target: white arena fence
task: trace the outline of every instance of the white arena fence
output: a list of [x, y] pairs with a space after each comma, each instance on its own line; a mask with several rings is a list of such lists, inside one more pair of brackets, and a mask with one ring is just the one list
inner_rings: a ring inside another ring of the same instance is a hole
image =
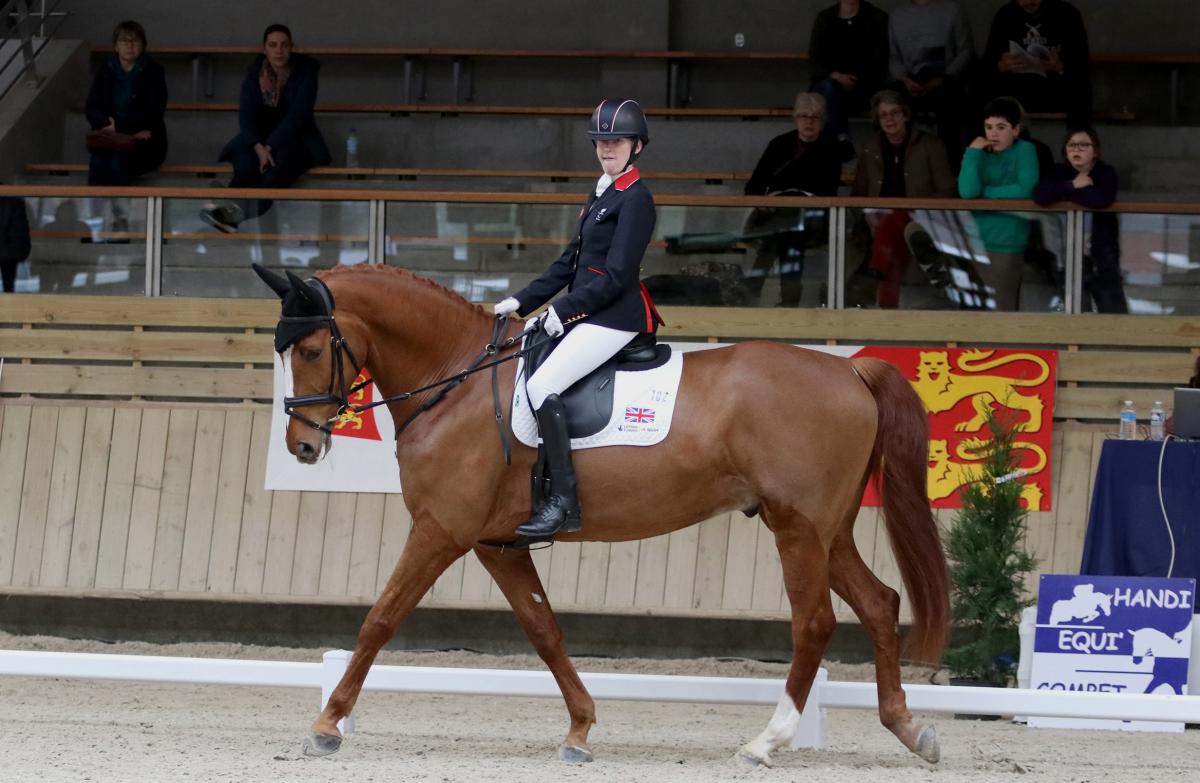
[[[323, 706], [348, 664], [350, 652], [338, 650], [325, 653], [322, 663], [314, 663], [31, 651], [0, 651], [0, 674], [19, 676], [283, 687], [321, 688]], [[908, 683], [904, 688], [912, 711], [1200, 723], [1200, 696], [1068, 692], [1015, 688], [953, 687]], [[608, 700], [736, 704], [775, 706], [781, 699], [784, 682], [778, 679], [589, 673], [581, 673], [581, 678], [595, 699]], [[561, 698], [559, 688], [548, 671], [495, 670], [373, 665], [365, 681], [364, 690], [438, 694]], [[826, 709], [877, 709], [876, 683], [829, 682], [824, 668], [818, 674], [792, 747], [824, 747]], [[341, 726], [348, 734], [355, 729], [349, 718]]]

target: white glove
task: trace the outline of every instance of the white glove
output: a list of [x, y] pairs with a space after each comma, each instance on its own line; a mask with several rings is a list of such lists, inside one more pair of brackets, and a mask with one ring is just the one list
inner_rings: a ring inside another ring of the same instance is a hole
[[562, 323], [552, 306], [546, 312], [543, 318], [544, 331], [551, 337], [557, 337], [563, 334], [564, 328]]
[[493, 306], [493, 313], [498, 316], [503, 315], [508, 315], [516, 312], [520, 309], [520, 304], [518, 300], [512, 297], [508, 297]]

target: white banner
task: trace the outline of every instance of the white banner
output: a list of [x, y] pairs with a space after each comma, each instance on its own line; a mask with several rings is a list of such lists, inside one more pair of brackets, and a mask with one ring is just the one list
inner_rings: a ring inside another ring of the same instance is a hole
[[[272, 423], [266, 468], [265, 485], [266, 490], [288, 490], [330, 492], [378, 492], [397, 493], [401, 491], [395, 448], [395, 426], [386, 406], [379, 406], [361, 414], [345, 416], [333, 426], [330, 450], [314, 465], [303, 464], [287, 451], [286, 438], [288, 418], [283, 409], [283, 397], [291, 394], [290, 351], [282, 357], [275, 353], [274, 392]], [[352, 404], [366, 404], [378, 398], [379, 391], [372, 383], [351, 397]]]

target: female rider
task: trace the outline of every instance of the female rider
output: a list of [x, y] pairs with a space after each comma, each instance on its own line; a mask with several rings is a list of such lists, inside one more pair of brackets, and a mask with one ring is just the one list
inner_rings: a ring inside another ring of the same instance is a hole
[[631, 99], [605, 99], [595, 108], [587, 127], [603, 172], [580, 215], [575, 237], [563, 253], [537, 280], [494, 306], [495, 315], [526, 314], [538, 309], [565, 287], [568, 293], [554, 300], [543, 317], [543, 328], [550, 337], [562, 336], [552, 353], [528, 380], [526, 390], [537, 419], [551, 478], [551, 494], [516, 531], [527, 537], [549, 537], [563, 529], [574, 531], [580, 529], [581, 517], [564, 408], [560, 397], [571, 385], [604, 363], [640, 333], [654, 331], [660, 321], [639, 278], [639, 267], [657, 220], [653, 198], [633, 164], [649, 141], [647, 123], [639, 104]]

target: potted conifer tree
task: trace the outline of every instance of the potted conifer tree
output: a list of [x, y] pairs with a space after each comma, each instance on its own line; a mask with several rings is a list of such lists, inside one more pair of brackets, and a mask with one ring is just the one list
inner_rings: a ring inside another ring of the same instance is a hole
[[1033, 604], [1025, 589], [1025, 575], [1036, 567], [1036, 559], [1025, 551], [1024, 542], [1028, 511], [1021, 506], [1022, 484], [1016, 442], [1017, 430], [1010, 419], [1000, 419], [993, 412], [987, 423], [992, 439], [976, 443], [975, 453], [984, 458], [981, 478], [963, 488], [962, 505], [952, 524], [946, 543], [952, 587], [952, 610], [956, 642], [946, 652], [944, 660], [953, 684], [1005, 687], [1014, 675], [1020, 650], [1019, 629], [1022, 609]]

